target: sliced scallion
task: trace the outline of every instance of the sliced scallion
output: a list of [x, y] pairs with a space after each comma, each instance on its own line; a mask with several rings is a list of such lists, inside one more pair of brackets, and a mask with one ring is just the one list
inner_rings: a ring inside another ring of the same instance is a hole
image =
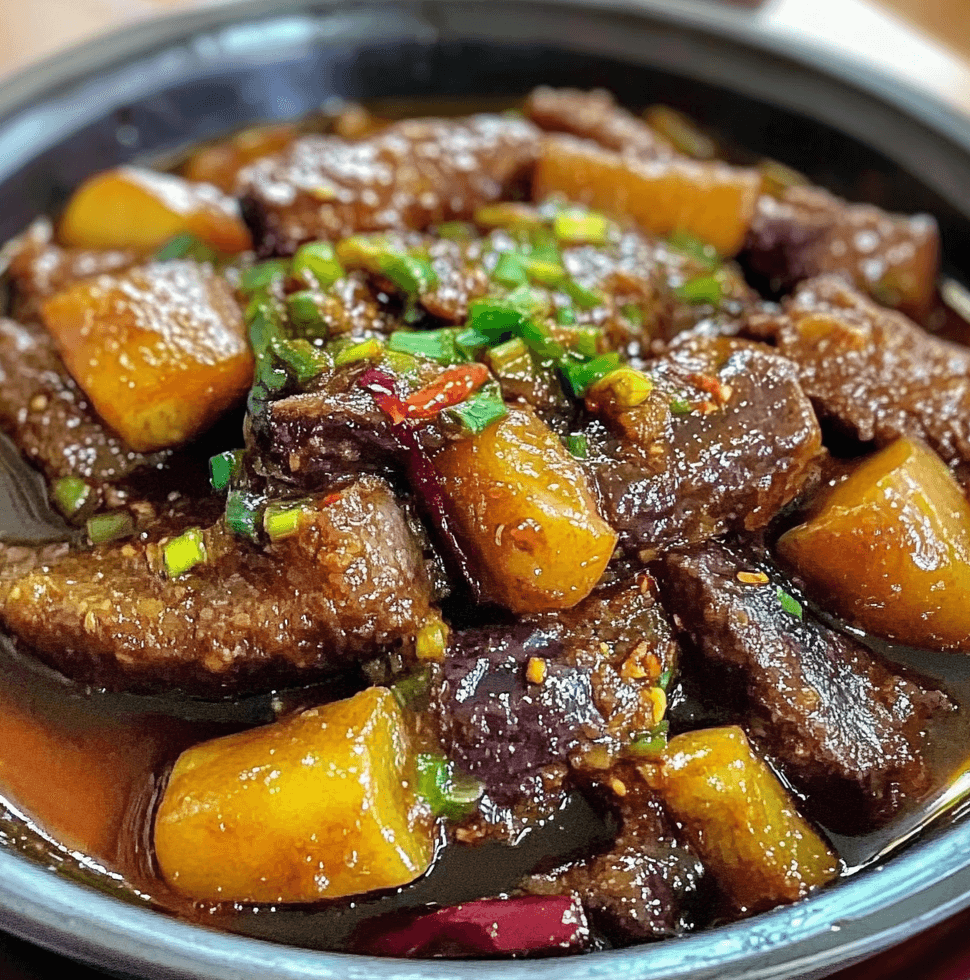
[[299, 531], [301, 520], [306, 511], [306, 503], [295, 504], [291, 503], [278, 503], [267, 506], [263, 518], [263, 526], [266, 533], [273, 542], [293, 536]]
[[299, 384], [303, 385], [319, 375], [327, 365], [322, 352], [316, 348], [304, 339], [285, 340], [275, 337], [272, 343], [272, 350], [290, 376]]
[[184, 574], [197, 565], [203, 563], [207, 560], [207, 552], [201, 529], [194, 527], [186, 530], [179, 536], [166, 542], [163, 547], [163, 559], [166, 573], [169, 578], [177, 578]]
[[289, 260], [271, 259], [257, 264], [243, 270], [240, 275], [240, 288], [244, 293], [251, 294], [261, 290], [266, 290], [275, 282], [284, 278], [289, 274], [290, 264]]
[[489, 426], [507, 415], [507, 409], [503, 400], [499, 395], [484, 391], [480, 391], [472, 395], [464, 401], [446, 411], [448, 415], [458, 420], [466, 431], [472, 434], [477, 434], [483, 431]]
[[73, 517], [79, 513], [91, 497], [92, 489], [84, 480], [75, 476], [69, 476], [56, 479], [51, 488], [51, 495], [54, 502], [63, 515], [69, 518]]
[[709, 271], [715, 271], [720, 264], [720, 258], [716, 250], [711, 246], [690, 233], [682, 231], [676, 231], [668, 239], [668, 244], [675, 250], [692, 259], [701, 266]]
[[803, 618], [803, 609], [801, 604], [792, 596], [780, 587], [777, 587], [776, 593], [779, 603], [784, 611], [800, 620]]
[[384, 348], [383, 344], [376, 338], [369, 339], [344, 347], [337, 352], [334, 357], [334, 365], [338, 367], [357, 362], [367, 360], [375, 361], [380, 358]]
[[168, 241], [155, 252], [154, 257], [155, 261], [162, 261], [178, 259], [190, 259], [200, 262], [208, 262], [215, 263], [219, 258], [219, 253], [192, 233], [184, 233], [176, 236]]
[[292, 272], [309, 284], [316, 284], [322, 289], [327, 290], [344, 276], [344, 270], [332, 245], [328, 242], [317, 241], [305, 244], [298, 249], [293, 260]]
[[438, 284], [438, 277], [429, 261], [423, 258], [402, 253], [390, 253], [382, 256], [379, 261], [379, 272], [406, 293], [412, 296], [428, 292]]
[[596, 212], [582, 212], [566, 210], [558, 212], [553, 221], [553, 232], [560, 241], [570, 244], [606, 245], [609, 228], [609, 223], [605, 216]]
[[305, 337], [325, 339], [328, 334], [328, 329], [316, 297], [312, 291], [304, 290], [290, 294], [286, 300], [287, 313], [294, 332]]
[[583, 397], [589, 387], [609, 373], [617, 369], [620, 365], [620, 355], [616, 352], [610, 352], [598, 356], [590, 360], [579, 360], [566, 357], [559, 363], [559, 367], [575, 397]]
[[675, 290], [676, 294], [682, 299], [691, 304], [708, 304], [716, 306], [720, 304], [723, 296], [723, 291], [720, 281], [713, 275], [706, 275], [693, 278], [684, 283]]
[[578, 459], [587, 459], [589, 450], [587, 437], [584, 433], [568, 434], [565, 443], [568, 452], [574, 457]]
[[263, 496], [242, 490], [230, 490], [227, 496], [225, 515], [225, 522], [228, 527], [237, 534], [250, 538], [255, 539], [261, 522], [260, 517], [265, 502]]
[[467, 359], [463, 353], [459, 351], [456, 341], [458, 331], [451, 328], [443, 328], [436, 330], [398, 330], [393, 332], [388, 339], [387, 349], [394, 352], [405, 353], [433, 360], [443, 364], [457, 364]]
[[135, 533], [135, 526], [134, 521], [130, 513], [126, 511], [115, 511], [93, 515], [86, 523], [86, 529], [88, 537], [93, 544], [101, 544], [131, 536]]
[[502, 252], [499, 257], [491, 276], [494, 281], [509, 288], [514, 288], [527, 283], [528, 277], [522, 257], [514, 252]]
[[586, 310], [593, 309], [604, 302], [604, 295], [597, 290], [585, 287], [573, 279], [567, 279], [561, 286], [576, 306]]
[[452, 763], [442, 756], [421, 752], [417, 758], [417, 769], [418, 773], [416, 793], [426, 801], [435, 816], [451, 819], [460, 819], [473, 811], [485, 788], [480, 782], [467, 774], [456, 772]]
[[649, 731], [633, 739], [627, 748], [630, 753], [637, 756], [650, 756], [657, 755], [663, 752], [667, 745], [669, 726], [669, 722], [662, 721]]
[[232, 481], [241, 472], [245, 451], [240, 449], [223, 452], [209, 459], [210, 483], [214, 490], [220, 492], [228, 489]]

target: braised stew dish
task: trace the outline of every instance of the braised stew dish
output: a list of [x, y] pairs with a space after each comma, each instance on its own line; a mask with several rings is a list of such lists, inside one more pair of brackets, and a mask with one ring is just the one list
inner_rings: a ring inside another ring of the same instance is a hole
[[656, 941], [795, 902], [887, 852], [958, 802], [951, 790], [970, 756], [963, 706], [970, 627], [970, 350], [956, 342], [965, 327], [939, 300], [936, 222], [841, 200], [775, 161], [742, 164], [670, 108], [631, 114], [605, 92], [541, 88], [508, 113], [389, 120], [354, 105], [293, 125], [262, 126], [195, 150], [169, 170], [128, 166], [91, 176], [54, 223], [42, 217], [5, 248], [9, 312], [0, 322], [0, 414], [7, 467], [24, 485], [42, 478], [51, 512], [31, 517], [45, 532], [2, 544], [0, 616], [5, 632], [0, 786], [14, 813], [3, 832], [42, 841], [63, 867], [122, 897], [220, 928], [312, 947], [398, 956], [539, 956]]

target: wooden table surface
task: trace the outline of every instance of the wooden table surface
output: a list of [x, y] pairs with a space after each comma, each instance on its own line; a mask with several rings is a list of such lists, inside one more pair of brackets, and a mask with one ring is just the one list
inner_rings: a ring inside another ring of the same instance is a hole
[[[767, 0], [754, 6], [749, 15], [773, 31], [837, 50], [933, 94], [970, 117], [970, 0]], [[0, 0], [0, 79], [38, 59], [83, 40], [135, 21], [201, 5], [205, 0]], [[910, 942], [835, 976], [834, 980], [970, 980], [970, 910]], [[63, 960], [21, 942], [0, 936], [0, 980], [36, 980], [66, 973], [74, 980], [105, 980], [99, 973], [66, 964]]]

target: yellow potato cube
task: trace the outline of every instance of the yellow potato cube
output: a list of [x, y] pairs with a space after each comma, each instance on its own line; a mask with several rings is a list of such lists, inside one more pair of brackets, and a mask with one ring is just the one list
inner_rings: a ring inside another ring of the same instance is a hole
[[564, 448], [558, 437], [530, 411], [512, 408], [506, 418], [473, 437], [453, 442], [435, 457], [435, 464], [455, 508], [457, 523], [465, 546], [476, 556], [488, 597], [519, 613], [568, 608], [585, 598], [600, 578], [613, 553], [619, 536], [600, 516], [582, 468]]
[[793, 799], [765, 762], [754, 753], [743, 730], [737, 726], [694, 731], [679, 735], [670, 742], [659, 765], [645, 764], [639, 769], [650, 786], [657, 790], [674, 816], [684, 824], [688, 838], [738, 911], [752, 913], [804, 897], [809, 891], [835, 878], [839, 870], [838, 860], [820, 836], [796, 810]]
[[207, 268], [186, 260], [146, 265], [77, 282], [44, 302], [41, 314], [69, 370], [101, 416], [132, 449], [145, 453], [182, 443], [207, 428], [217, 417], [245, 394], [253, 379], [253, 357], [247, 342], [241, 312], [228, 284]]
[[71, 197], [59, 223], [58, 236], [63, 245], [94, 249], [128, 249], [149, 254], [176, 235], [190, 233], [221, 252], [238, 253], [252, 248], [251, 237], [241, 217], [237, 203], [209, 184], [193, 183], [175, 175], [127, 166], [100, 173], [87, 180]]
[[778, 542], [778, 551], [825, 602], [863, 630], [916, 646], [970, 651], [970, 505], [949, 469], [931, 449], [917, 440], [900, 439], [867, 459], [823, 500], [819, 510], [805, 523], [788, 531]]
[[404, 885], [422, 875], [431, 864], [434, 848], [433, 824], [425, 808], [415, 803], [414, 762], [401, 710], [390, 690], [373, 687], [345, 700], [314, 708], [267, 726], [206, 742], [183, 752], [177, 761], [154, 823], [156, 861], [167, 883], [196, 901], [256, 903], [312, 902]]

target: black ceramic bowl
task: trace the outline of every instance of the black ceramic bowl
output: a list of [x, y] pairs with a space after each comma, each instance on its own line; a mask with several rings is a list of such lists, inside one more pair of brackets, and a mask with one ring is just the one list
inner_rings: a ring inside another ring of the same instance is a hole
[[[738, 144], [789, 163], [840, 194], [905, 211], [927, 210], [939, 218], [951, 274], [957, 275], [970, 229], [970, 123], [881, 78], [771, 39], [727, 12], [660, 3], [443, 0], [338, 3], [246, 1], [141, 26], [49, 61], [0, 88], [0, 240], [19, 232], [36, 213], [56, 211], [71, 188], [96, 171], [136, 157], [166, 154], [252, 121], [299, 117], [334, 95], [351, 98], [518, 97], [538, 83], [607, 87], [633, 106], [665, 101], [732, 136]], [[839, 883], [804, 903], [675, 941], [564, 959], [524, 962], [391, 961], [294, 949], [199, 928], [113, 899], [59, 875], [10, 848], [0, 849], [0, 928], [113, 972], [143, 977], [272, 980], [381, 978], [385, 980], [578, 980], [588, 978], [761, 980], [818, 977], [905, 938], [970, 904], [970, 819], [935, 827], [904, 851]]]

